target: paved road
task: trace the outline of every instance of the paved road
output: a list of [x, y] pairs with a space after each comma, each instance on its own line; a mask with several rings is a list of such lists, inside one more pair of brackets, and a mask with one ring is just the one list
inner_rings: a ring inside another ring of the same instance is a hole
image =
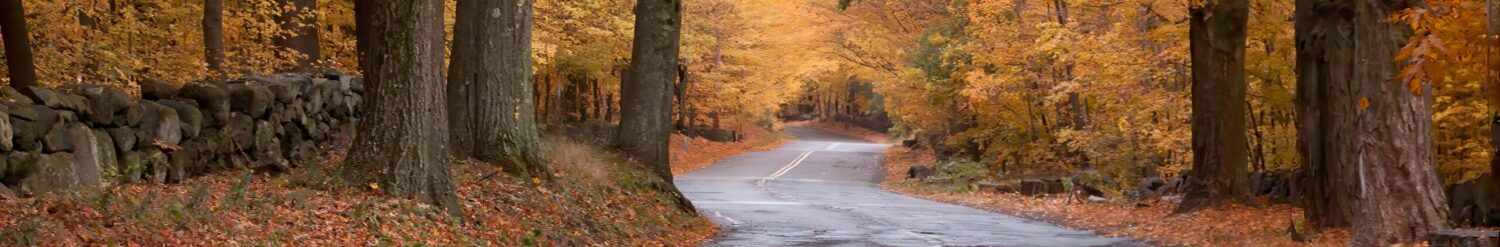
[[972, 208], [924, 200], [885, 191], [875, 185], [884, 177], [881, 162], [886, 145], [870, 143], [808, 128], [787, 128], [798, 139], [775, 150], [749, 153], [726, 159], [712, 166], [676, 177], [677, 184], [705, 215], [721, 227], [721, 235], [707, 246], [1130, 246], [1139, 245], [1125, 239], [1105, 238], [1086, 232], [1061, 228], [1049, 224]]

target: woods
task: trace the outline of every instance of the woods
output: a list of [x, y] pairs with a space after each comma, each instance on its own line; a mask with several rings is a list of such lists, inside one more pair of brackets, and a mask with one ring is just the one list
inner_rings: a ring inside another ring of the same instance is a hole
[[[673, 182], [673, 149], [696, 153], [691, 141], [738, 142], [749, 132], [780, 133], [786, 123], [805, 120], [826, 121], [881, 131], [904, 147], [934, 158], [904, 172], [916, 180], [934, 177], [957, 192], [992, 189], [1035, 194], [1083, 194], [1078, 201], [1127, 205], [1166, 202], [1177, 216], [1237, 208], [1295, 207], [1295, 217], [1275, 226], [1289, 233], [1347, 231], [1349, 246], [1379, 246], [1427, 241], [1433, 232], [1452, 228], [1496, 226], [1500, 201], [1489, 201], [1500, 156], [1500, 2], [1465, 0], [1334, 1], [1330, 0], [1089, 1], [871, 0], [809, 1], [779, 0], [509, 0], [437, 1], [219, 0], [185, 1], [0, 0], [0, 39], [4, 40], [5, 82], [25, 98], [4, 95], [0, 127], [12, 126], [9, 109], [76, 108], [74, 114], [14, 113], [27, 124], [114, 115], [82, 112], [95, 100], [35, 94], [30, 87], [77, 93], [86, 85], [112, 86], [141, 99], [163, 100], [190, 85], [222, 94], [160, 107], [199, 122], [231, 118], [176, 111], [184, 105], [208, 109], [208, 98], [254, 99], [299, 97], [195, 83], [224, 80], [242, 83], [276, 73], [360, 76], [363, 98], [341, 104], [359, 107], [347, 155], [333, 174], [342, 187], [425, 203], [466, 221], [462, 181], [454, 168], [473, 162], [497, 167], [505, 175], [479, 174], [478, 178], [541, 188], [567, 176], [545, 151], [547, 133], [585, 133], [624, 158], [596, 162], [627, 165], [652, 175], [649, 198], [661, 197], [689, 215], [698, 212]], [[39, 133], [13, 134], [36, 145], [69, 142]], [[278, 145], [272, 152], [298, 151]]]

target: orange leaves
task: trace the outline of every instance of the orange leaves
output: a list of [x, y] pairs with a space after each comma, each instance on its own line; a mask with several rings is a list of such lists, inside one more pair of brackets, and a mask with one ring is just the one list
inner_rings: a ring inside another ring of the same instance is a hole
[[1358, 101], [1357, 105], [1358, 109], [1362, 111], [1367, 109], [1370, 105], [1371, 104], [1369, 98], [1364, 96], [1361, 96]]

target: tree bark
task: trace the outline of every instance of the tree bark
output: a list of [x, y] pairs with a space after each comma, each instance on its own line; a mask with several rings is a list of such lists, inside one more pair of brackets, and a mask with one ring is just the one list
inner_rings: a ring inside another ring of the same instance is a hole
[[205, 58], [210, 74], [217, 76], [222, 76], [227, 72], [224, 67], [225, 53], [225, 48], [223, 28], [223, 5], [222, 0], [204, 0], [204, 14], [202, 22], [203, 35], [205, 48]]
[[395, 1], [361, 0], [357, 7], [368, 22], [361, 38], [368, 38], [361, 60], [366, 77], [367, 95], [354, 143], [338, 172], [340, 178], [357, 186], [369, 184], [371, 188], [391, 196], [412, 199], [432, 204], [447, 211], [455, 217], [463, 217], [452, 175], [446, 142], [448, 137], [442, 84], [443, 46], [442, 0]]
[[681, 209], [687, 212], [695, 212], [691, 204], [673, 185], [668, 148], [671, 124], [671, 88], [677, 76], [677, 63], [680, 50], [682, 0], [638, 0], [634, 11], [636, 15], [634, 37], [632, 48], [632, 60], [622, 87], [621, 118], [616, 144], [626, 154], [652, 169], [664, 181], [657, 187], [678, 201]]
[[454, 157], [464, 161], [473, 156], [475, 148], [474, 121], [473, 117], [478, 110], [474, 101], [473, 85], [480, 79], [481, 71], [480, 67], [486, 61], [479, 61], [478, 46], [480, 42], [478, 38], [481, 7], [481, 1], [466, 0], [457, 2], [453, 38], [451, 46], [446, 88], [447, 113], [449, 124], [450, 136], [449, 140], [450, 150]]
[[1299, 144], [1310, 173], [1305, 203], [1309, 221], [1320, 224], [1335, 223], [1341, 218], [1353, 226], [1351, 246], [1381, 246], [1422, 241], [1429, 232], [1446, 226], [1447, 209], [1442, 187], [1437, 179], [1432, 142], [1431, 85], [1423, 81], [1414, 92], [1405, 81], [1396, 79], [1396, 73], [1405, 63], [1392, 61], [1411, 36], [1411, 29], [1404, 23], [1387, 21], [1388, 16], [1408, 8], [1421, 5], [1421, 1], [1347, 1], [1299, 0], [1296, 17], [1299, 48], [1298, 77], [1299, 132]]
[[292, 69], [294, 71], [309, 71], [315, 68], [320, 59], [319, 35], [316, 11], [317, 7], [317, 0], [280, 0], [278, 6], [286, 8], [275, 16], [282, 29], [291, 33], [285, 36], [279, 35], [273, 38], [273, 43], [279, 46], [300, 54], [294, 57], [289, 55], [283, 58], [290, 59], [295, 58], [296, 63]]
[[449, 96], [462, 96], [466, 99], [450, 99], [450, 102], [469, 103], [469, 109], [455, 114], [468, 114], [470, 136], [455, 136], [455, 138], [473, 138], [471, 153], [480, 160], [501, 165], [507, 172], [521, 177], [550, 178], [540, 154], [538, 133], [535, 123], [531, 58], [532, 0], [471, 0], [460, 4], [459, 12], [470, 12], [459, 23], [470, 22], [462, 28], [471, 29], [466, 33], [455, 32], [455, 58], [460, 47], [470, 49], [464, 60], [456, 60], [449, 77], [461, 82], [466, 79], [471, 90], [453, 91], [454, 85], [450, 83]]
[[19, 90], [30, 97], [34, 97], [27, 87], [39, 85], [35, 69], [34, 58], [32, 53], [22, 0], [0, 0], [0, 38], [3, 38], [3, 43], [5, 48], [6, 62], [10, 80], [10, 86]]
[[1247, 106], [1245, 99], [1247, 88], [1244, 66], [1246, 28], [1249, 9], [1247, 0], [1219, 0], [1192, 7], [1190, 21], [1190, 42], [1193, 82], [1191, 95], [1194, 165], [1188, 178], [1188, 185], [1183, 201], [1174, 212], [1190, 212], [1231, 202], [1255, 203], [1246, 183], [1248, 164], [1247, 129], [1245, 121]]

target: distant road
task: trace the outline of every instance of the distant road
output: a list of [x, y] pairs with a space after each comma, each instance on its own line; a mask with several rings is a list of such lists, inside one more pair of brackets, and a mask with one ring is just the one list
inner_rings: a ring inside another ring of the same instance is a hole
[[881, 162], [886, 144], [875, 144], [814, 129], [789, 127], [788, 131], [799, 139], [774, 150], [744, 154], [726, 159], [712, 166], [676, 177], [678, 185], [704, 214], [721, 227], [721, 235], [707, 246], [1139, 246], [1130, 240], [1097, 236], [1088, 232], [1066, 229], [1044, 223], [967, 207], [925, 200], [885, 191], [877, 187], [884, 174]]

